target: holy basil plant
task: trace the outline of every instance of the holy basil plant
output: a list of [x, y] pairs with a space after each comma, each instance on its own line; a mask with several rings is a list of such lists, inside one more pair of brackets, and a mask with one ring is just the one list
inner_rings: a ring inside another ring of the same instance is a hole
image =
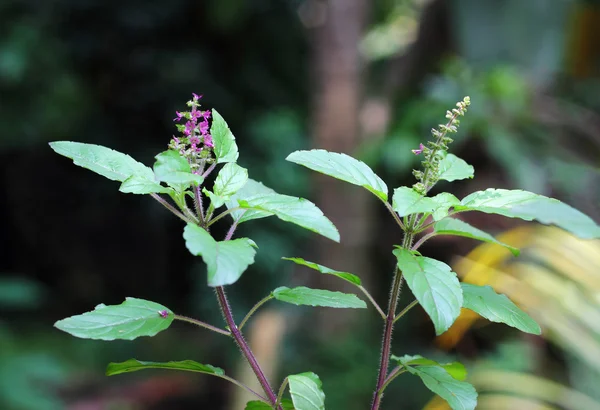
[[[406, 373], [418, 377], [426, 387], [448, 402], [453, 409], [475, 409], [478, 394], [467, 380], [467, 372], [461, 363], [439, 363], [421, 356], [394, 356], [390, 350], [394, 324], [416, 305], [420, 305], [429, 316], [438, 335], [447, 331], [465, 307], [494, 322], [504, 323], [524, 332], [539, 335], [541, 330], [537, 323], [505, 296], [497, 294], [491, 287], [460, 283], [449, 264], [421, 255], [418, 248], [428, 239], [441, 235], [457, 235], [504, 246], [516, 256], [520, 251], [456, 217], [465, 212], [480, 212], [556, 225], [582, 238], [600, 238], [600, 227], [583, 213], [557, 200], [521, 190], [489, 189], [472, 193], [461, 200], [450, 193], [427, 195], [438, 180], [452, 181], [473, 178], [474, 168], [448, 151], [448, 145], [470, 103], [468, 96], [446, 115], [448, 122], [433, 130], [433, 139], [412, 152], [423, 157], [423, 169], [412, 171], [417, 181], [412, 187], [396, 187], [391, 193], [383, 180], [364, 163], [345, 154], [316, 150], [292, 152], [286, 160], [369, 190], [388, 209], [398, 227], [404, 233], [402, 242], [392, 249], [394, 272], [387, 312], [382, 309], [355, 274], [336, 270], [298, 257], [284, 259], [350, 283], [366, 301], [355, 294], [303, 287], [278, 287], [255, 305], [241, 322], [236, 323], [224, 287], [234, 284], [254, 261], [258, 247], [251, 238], [232, 238], [240, 223], [273, 216], [338, 242], [340, 237], [337, 229], [315, 204], [303, 198], [281, 194], [250, 178], [248, 170], [236, 164], [239, 154], [234, 136], [219, 112], [200, 109], [199, 96], [195, 95], [188, 103], [189, 111], [177, 112], [175, 120], [180, 136], [172, 138], [166, 151], [158, 154], [152, 169], [125, 154], [102, 146], [65, 141], [50, 143], [51, 148], [79, 165], [120, 184], [119, 190], [124, 193], [149, 195], [182, 221], [183, 242], [191, 254], [202, 258], [207, 267], [207, 285], [214, 288], [218, 305], [225, 320], [224, 328], [178, 314], [158, 303], [129, 297], [122, 304], [109, 306], [100, 303], [94, 310], [58, 321], [55, 327], [77, 337], [104, 340], [130, 340], [143, 336], [153, 336], [167, 329], [174, 320], [185, 321], [231, 338], [238, 346], [258, 379], [263, 392], [256, 392], [229, 376], [220, 368], [190, 360], [162, 362], [134, 360], [109, 364], [105, 374], [113, 375], [146, 369], [168, 369], [202, 373], [225, 379], [250, 392], [257, 399], [247, 403], [245, 410], [280, 409], [325, 410], [325, 396], [319, 376], [307, 371], [285, 377], [277, 391], [267, 379], [242, 334], [242, 327], [259, 307], [271, 300], [297, 305], [337, 308], [366, 308], [368, 301], [383, 319], [381, 358], [372, 401], [364, 406], [373, 410], [380, 408], [384, 391], [400, 375]], [[230, 218], [231, 226], [225, 237], [219, 240], [209, 232], [209, 227], [222, 218]], [[403, 281], [416, 299], [399, 313], [397, 307]], [[212, 172], [217, 172], [212, 187], [204, 183]]]

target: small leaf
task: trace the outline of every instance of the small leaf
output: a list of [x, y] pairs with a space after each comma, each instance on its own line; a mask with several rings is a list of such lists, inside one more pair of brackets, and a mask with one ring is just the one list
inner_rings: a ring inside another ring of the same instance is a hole
[[247, 238], [243, 238], [226, 241], [215, 241], [208, 232], [194, 224], [188, 224], [184, 229], [184, 238], [186, 241], [186, 246], [193, 255], [200, 256], [207, 265], [208, 281], [208, 285], [214, 287], [228, 285], [236, 282], [247, 268], [250, 264], [254, 263], [255, 250], [256, 244], [251, 240]]
[[273, 297], [280, 301], [297, 305], [304, 305], [339, 308], [366, 308], [366, 303], [360, 299], [354, 294], [349, 294], [319, 289], [313, 289], [305, 287], [288, 288], [286, 287], [279, 287], [272, 292]]
[[[153, 336], [169, 327], [174, 318], [173, 312], [161, 305], [154, 302], [128, 297], [122, 304], [109, 306], [102, 304], [97, 306], [93, 311], [61, 320], [56, 322], [54, 326], [74, 336], [88, 339], [111, 340], [119, 339], [124, 340], [132, 340], [141, 336]], [[166, 312], [166, 318], [162, 315]]]
[[210, 133], [213, 139], [214, 145], [214, 153], [217, 159], [217, 163], [227, 163], [236, 162], [239, 156], [238, 149], [235, 140], [235, 138], [222, 116], [214, 109], [212, 111], [212, 123]]
[[225, 375], [223, 369], [209, 365], [199, 363], [191, 360], [162, 362], [140, 361], [134, 359], [130, 359], [126, 361], [118, 363], [111, 363], [107, 366], [106, 375], [109, 376], [152, 368], [177, 370], [196, 372], [221, 376]]
[[154, 165], [154, 173], [157, 180], [168, 184], [178, 191], [181, 192], [188, 188], [191, 184], [200, 185], [203, 181], [203, 177], [192, 173], [191, 168], [187, 160], [174, 150], [168, 150], [158, 154], [155, 158], [157, 160]]
[[224, 204], [238, 191], [245, 185], [248, 180], [248, 171], [244, 168], [234, 163], [227, 163], [220, 171], [215, 180], [214, 189], [214, 193], [207, 191], [203, 191], [209, 196], [214, 207], [218, 208]]
[[497, 214], [513, 218], [518, 218], [529, 221], [536, 220], [544, 224], [553, 224], [583, 239], [589, 239], [600, 238], [600, 227], [591, 218], [574, 208], [555, 199], [520, 190], [488, 189], [487, 190], [474, 192], [463, 199], [460, 205], [455, 206], [455, 210], [462, 211], [478, 211], [493, 214]]
[[289, 388], [295, 410], [325, 410], [325, 395], [322, 390], [320, 384], [315, 382], [315, 376], [318, 381], [318, 376], [312, 372], [310, 377], [306, 372], [302, 374], [292, 375], [288, 376]]
[[167, 194], [171, 194], [174, 192], [172, 188], [169, 188], [162, 186], [157, 182], [153, 180], [149, 180], [145, 178], [137, 176], [131, 176], [122, 183], [119, 189], [119, 191], [124, 193], [141, 194], [162, 193]]
[[151, 169], [127, 155], [103, 146], [67, 141], [57, 141], [49, 144], [52, 149], [59, 154], [72, 159], [74, 164], [90, 170], [112, 180], [123, 182], [130, 177], [135, 175], [146, 179], [153, 180], [154, 176]]
[[[261, 401], [255, 400], [257, 401], [251, 401], [246, 404], [245, 410], [273, 410], [273, 406]], [[295, 410], [294, 406], [292, 401], [288, 399], [283, 399], [281, 403], [283, 410]]]
[[439, 206], [432, 198], [421, 195], [410, 187], [399, 187], [394, 190], [392, 207], [398, 214], [401, 217], [417, 213], [430, 213]]
[[520, 254], [520, 250], [497, 240], [491, 235], [483, 231], [478, 229], [463, 221], [449, 217], [439, 221], [434, 224], [434, 232], [443, 235], [453, 235], [466, 237], [479, 240], [490, 243], [494, 243], [507, 248], [516, 256]]
[[458, 362], [454, 362], [443, 364], [434, 361], [423, 357], [419, 355], [412, 355], [414, 356], [407, 355], [400, 357], [392, 355], [391, 360], [398, 361], [399, 365], [406, 366], [439, 366], [443, 368], [454, 378], [458, 380], [462, 381], [466, 380], [467, 375], [467, 371], [465, 367], [462, 363]]
[[402, 272], [407, 284], [421, 305], [433, 321], [437, 336], [444, 333], [454, 322], [459, 315], [463, 302], [462, 290], [456, 275], [449, 266], [444, 263], [431, 258], [413, 255], [408, 249], [398, 248], [392, 252], [397, 258], [398, 267]]
[[[260, 196], [268, 194], [273, 194], [276, 192], [261, 183], [249, 178], [245, 185], [240, 190], [236, 192], [226, 204], [228, 209], [239, 207], [238, 200], [241, 199], [246, 200], [256, 196]], [[230, 212], [235, 222], [236, 220], [239, 224], [246, 221], [272, 216], [274, 213], [255, 210], [241, 209]]]
[[541, 334], [541, 328], [531, 317], [520, 309], [505, 295], [498, 294], [489, 286], [478, 286], [470, 284], [461, 283], [464, 297], [463, 307], [471, 310], [491, 321], [499, 323], [503, 323], [516, 328], [524, 332], [539, 335]]
[[354, 285], [361, 286], [361, 281], [359, 277], [355, 275], [350, 273], [337, 271], [315, 263], [313, 262], [307, 261], [301, 258], [291, 257], [293, 258], [288, 258], [284, 257], [282, 259], [294, 262], [294, 263], [305, 266], [318, 271], [324, 274], [328, 274], [336, 276]]
[[433, 212], [432, 216], [435, 221], [441, 220], [446, 217], [449, 213], [449, 209], [457, 205], [460, 205], [460, 200], [453, 195], [449, 193], [441, 193], [431, 198], [436, 204], [437, 204]]
[[387, 201], [387, 197], [388, 188], [381, 178], [374, 173], [372, 169], [363, 162], [355, 159], [345, 154], [330, 152], [320, 149], [315, 150], [303, 151], [296, 151], [290, 154], [286, 159], [287, 160], [332, 177], [355, 185], [362, 186], [384, 201]]
[[470, 165], [460, 158], [450, 153], [445, 152], [439, 163], [439, 174], [438, 178], [441, 180], [452, 181], [465, 179], [474, 177], [474, 168]]
[[238, 200], [239, 206], [246, 209], [270, 212], [283, 221], [290, 222], [319, 234], [337, 242], [340, 241], [339, 232], [330, 220], [324, 216], [321, 210], [314, 204], [306, 199], [278, 194], [269, 194], [252, 197], [244, 200]]

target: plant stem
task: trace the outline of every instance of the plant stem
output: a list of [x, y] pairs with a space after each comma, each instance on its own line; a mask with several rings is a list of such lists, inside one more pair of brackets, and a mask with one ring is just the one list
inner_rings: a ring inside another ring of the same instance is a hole
[[238, 327], [239, 330], [242, 331], [241, 330], [245, 324], [258, 308], [273, 298], [272, 294], [269, 294], [269, 295], [261, 300], [256, 304], [253, 307], [244, 318]]
[[268, 403], [268, 399], [265, 398], [265, 397], [251, 389], [251, 388], [242, 383], [237, 380], [225, 375], [219, 375], [216, 377], [219, 377], [228, 381], [246, 390], [257, 397], [261, 400]]
[[207, 226], [210, 226], [220, 219], [229, 214], [233, 212], [244, 208], [236, 207], [234, 207], [224, 211], [207, 222]]
[[397, 367], [393, 369], [385, 380], [381, 388], [381, 389], [380, 393], [383, 394], [383, 392], [392, 381], [397, 377], [407, 371], [399, 366], [397, 366]]
[[215, 160], [209, 167], [202, 175], [203, 178], [205, 178], [213, 171], [217, 164], [217, 163]]
[[425, 235], [419, 239], [416, 243], [411, 249], [412, 250], [416, 250], [426, 241], [434, 236], [438, 235], [437, 234], [436, 232], [432, 232], [430, 233]]
[[231, 332], [224, 330], [206, 323], [199, 320], [184, 316], [180, 315], [176, 315], [175, 314], [174, 319], [190, 323], [207, 329], [227, 336], [232, 336]]
[[384, 201], [384, 204], [395, 220], [402, 230], [405, 230], [405, 226], [403, 222], [401, 220], [396, 212], [392, 207], [387, 201]]
[[194, 191], [194, 203], [199, 220], [202, 226], [205, 224], [205, 219], [203, 206], [203, 202], [201, 190], [201, 185], [199, 185], [193, 189]]
[[285, 391], [285, 389], [288, 383], [288, 378], [286, 377], [282, 383], [279, 389], [276, 403], [278, 406], [281, 405], [282, 397]]
[[394, 322], [398, 321], [401, 317], [402, 317], [413, 307], [419, 303], [416, 299], [408, 305], [395, 317]]
[[155, 193], [150, 193], [151, 197], [158, 201], [158, 202], [170, 211], [176, 216], [185, 222], [188, 223], [193, 222], [189, 219], [167, 201]]
[[362, 286], [358, 284], [358, 287], [365, 295], [373, 305], [384, 320], [386, 320], [386, 315], [367, 290]]

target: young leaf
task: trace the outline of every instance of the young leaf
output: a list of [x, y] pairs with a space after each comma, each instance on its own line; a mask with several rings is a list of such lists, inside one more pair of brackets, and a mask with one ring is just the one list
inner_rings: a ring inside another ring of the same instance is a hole
[[57, 141], [49, 144], [52, 149], [59, 154], [72, 159], [74, 164], [88, 169], [109, 179], [122, 182], [132, 176], [136, 176], [153, 181], [154, 177], [151, 169], [143, 164], [138, 162], [129, 156], [109, 148], [97, 145], [66, 141]]
[[423, 357], [419, 355], [407, 355], [400, 357], [392, 355], [391, 360], [397, 361], [399, 365], [404, 366], [439, 366], [443, 368], [454, 378], [458, 380], [462, 381], [466, 380], [467, 375], [467, 371], [463, 364], [459, 362], [454, 362], [443, 364], [434, 361]]
[[307, 229], [326, 237], [336, 242], [340, 241], [339, 232], [330, 220], [324, 216], [321, 210], [314, 204], [306, 199], [278, 194], [269, 194], [252, 197], [244, 200], [242, 199], [238, 200], [239, 206], [246, 209], [270, 212], [282, 220], [293, 223]]
[[517, 257], [520, 253], [518, 249], [497, 240], [491, 235], [483, 231], [478, 229], [463, 221], [451, 217], [447, 217], [439, 221], [434, 224], [434, 232], [435, 232], [441, 235], [453, 235], [466, 237], [479, 240], [490, 243], [494, 243], [507, 248]]
[[470, 284], [462, 283], [463, 294], [464, 296], [463, 307], [471, 310], [491, 321], [499, 323], [503, 323], [516, 328], [524, 332], [539, 335], [541, 334], [541, 328], [531, 317], [520, 309], [505, 295], [498, 294], [489, 286], [478, 286]]
[[[245, 410], [273, 410], [273, 406], [261, 401], [255, 400], [257, 401], [251, 401], [246, 404]], [[295, 410], [294, 406], [292, 401], [288, 399], [283, 399], [281, 403], [283, 410]]]
[[137, 176], [131, 176], [122, 183], [118, 191], [125, 193], [139, 194], [162, 193], [167, 194], [171, 194], [175, 191], [171, 188], [162, 186], [157, 182], [153, 180], [149, 180], [145, 178]]
[[244, 168], [234, 163], [227, 163], [220, 171], [215, 180], [214, 189], [214, 194], [206, 190], [202, 191], [209, 196], [214, 207], [218, 208], [231, 198], [231, 197], [245, 185], [248, 180], [248, 171]]
[[354, 285], [361, 286], [361, 281], [359, 277], [355, 275], [350, 273], [337, 271], [324, 266], [299, 258], [294, 257], [288, 258], [284, 257], [282, 259], [294, 262], [294, 263], [305, 266], [318, 271], [324, 274], [328, 274], [336, 276]]
[[209, 365], [203, 364], [190, 360], [179, 361], [159, 362], [139, 361], [135, 359], [130, 359], [126, 361], [118, 363], [111, 363], [107, 366], [106, 375], [110, 376], [130, 372], [153, 368], [177, 370], [196, 372], [221, 376], [225, 374], [223, 369]]
[[478, 211], [493, 214], [497, 214], [513, 218], [519, 218], [525, 220], [536, 220], [544, 224], [553, 224], [583, 239], [589, 239], [600, 238], [600, 227], [590, 218], [581, 212], [558, 200], [529, 192], [520, 190], [488, 189], [487, 190], [474, 192], [463, 199], [460, 205], [455, 206], [455, 210], [462, 211]]
[[317, 149], [308, 151], [295, 151], [285, 159], [313, 170], [358, 186], [362, 186], [384, 201], [387, 201], [388, 188], [381, 178], [374, 173], [372, 169], [363, 162], [355, 159], [345, 154], [329, 152], [324, 150]]
[[132, 340], [141, 336], [153, 336], [169, 327], [174, 318], [173, 312], [161, 305], [154, 302], [128, 297], [122, 304], [107, 306], [103, 304], [98, 305], [93, 311], [61, 320], [56, 322], [54, 326], [63, 331], [80, 338], [104, 340]]
[[455, 155], [445, 152], [439, 164], [439, 179], [441, 180], [452, 181], [465, 179], [474, 177], [474, 168], [463, 160]]
[[460, 204], [460, 200], [453, 195], [449, 193], [444, 192], [437, 195], [431, 198], [437, 205], [434, 210], [432, 216], [435, 221], [441, 220], [447, 216], [450, 208]]
[[301, 373], [303, 374], [292, 375], [288, 376], [289, 388], [295, 410], [325, 410], [325, 395], [322, 390], [320, 381], [317, 375], [313, 373]]
[[210, 133], [213, 138], [214, 146], [214, 153], [217, 159], [217, 163], [227, 163], [236, 162], [239, 156], [238, 149], [235, 140], [235, 138], [222, 116], [214, 109], [212, 111], [212, 123]]
[[[261, 196], [275, 193], [275, 191], [267, 187], [261, 183], [249, 178], [245, 185], [240, 190], [236, 192], [226, 204], [228, 209], [239, 207], [238, 200], [242, 199], [246, 200], [256, 196]], [[273, 215], [273, 213], [269, 212], [255, 210], [242, 209], [231, 212], [232, 218], [240, 224], [240, 223], [254, 219], [264, 218]]]
[[423, 196], [418, 193], [410, 187], [399, 187], [394, 190], [393, 200], [392, 204], [393, 208], [398, 214], [401, 217], [416, 213], [429, 213], [440, 206], [432, 198]]
[[184, 238], [186, 241], [186, 246], [193, 255], [200, 256], [207, 265], [208, 281], [208, 285], [214, 287], [228, 285], [237, 281], [250, 264], [254, 263], [255, 250], [256, 244], [251, 240], [247, 238], [243, 238], [226, 241], [215, 241], [208, 232], [194, 224], [188, 224], [184, 229]]
[[158, 181], [165, 182], [171, 186], [179, 192], [183, 191], [192, 184], [197, 185], [201, 184], [203, 181], [203, 177], [192, 173], [191, 168], [187, 160], [180, 155], [179, 152], [172, 150], [168, 150], [158, 154], [155, 158], [157, 160], [154, 165], [154, 172], [155, 176]]
[[273, 297], [280, 301], [297, 305], [304, 305], [339, 308], [366, 308], [366, 303], [360, 299], [354, 294], [349, 294], [319, 289], [313, 289], [305, 287], [288, 288], [286, 287], [279, 287], [272, 292]]
[[456, 275], [448, 265], [434, 259], [413, 255], [408, 249], [398, 248], [392, 252], [397, 258], [397, 264], [403, 275], [407, 284], [421, 305], [433, 321], [437, 336], [444, 333], [454, 322], [459, 315], [463, 302], [462, 290]]

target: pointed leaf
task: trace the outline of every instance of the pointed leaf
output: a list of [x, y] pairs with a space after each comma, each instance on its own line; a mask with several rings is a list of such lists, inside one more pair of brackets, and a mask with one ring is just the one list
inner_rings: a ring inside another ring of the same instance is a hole
[[300, 151], [296, 151], [291, 154], [285, 159], [313, 170], [327, 175], [365, 188], [377, 196], [384, 201], [387, 201], [388, 188], [381, 178], [374, 173], [372, 169], [363, 162], [355, 159], [345, 154], [330, 152], [318, 149], [319, 150]]
[[156, 180], [167, 183], [179, 192], [183, 191], [191, 185], [200, 185], [203, 181], [203, 177], [192, 173], [191, 168], [187, 160], [174, 150], [168, 150], [158, 154], [155, 158], [157, 160], [154, 165], [154, 172]]
[[[259, 182], [249, 178], [245, 185], [240, 190], [236, 192], [226, 204], [228, 209], [239, 207], [238, 200], [241, 199], [247, 200], [253, 197], [262, 196], [268, 194], [273, 194], [276, 192]], [[238, 224], [246, 221], [272, 216], [274, 213], [256, 210], [241, 209], [230, 212], [232, 217], [233, 217], [234, 221], [238, 221]]]
[[74, 336], [88, 339], [111, 340], [119, 339], [124, 340], [132, 340], [141, 336], [153, 336], [169, 327], [174, 318], [173, 312], [161, 305], [154, 302], [128, 297], [122, 304], [107, 306], [103, 304], [97, 306], [93, 311], [61, 320], [56, 322], [54, 326]]
[[439, 165], [439, 179], [441, 180], [452, 181], [465, 179], [474, 177], [474, 168], [470, 165], [460, 158], [450, 153], [444, 153]]
[[460, 205], [456, 206], [454, 210], [463, 211], [478, 211], [486, 213], [503, 215], [508, 217], [526, 220], [536, 220], [544, 224], [553, 224], [584, 239], [600, 238], [600, 227], [590, 218], [581, 212], [558, 200], [529, 192], [520, 190], [488, 189], [487, 190], [474, 192], [463, 199]]
[[171, 194], [175, 191], [171, 188], [161, 186], [158, 182], [141, 177], [137, 176], [131, 176], [122, 183], [118, 191], [125, 193], [139, 194], [162, 193], [167, 194]]
[[433, 219], [437, 221], [442, 219], [449, 215], [449, 209], [457, 205], [460, 205], [460, 200], [453, 195], [449, 193], [441, 193], [431, 198], [436, 204], [435, 208], [432, 215]]
[[454, 378], [458, 380], [462, 381], [466, 380], [467, 375], [467, 371], [465, 367], [462, 363], [458, 362], [454, 362], [443, 364], [434, 361], [423, 357], [419, 355], [407, 355], [400, 357], [393, 355], [392, 354], [391, 359], [397, 361], [399, 365], [404, 366], [439, 366], [443, 368]]
[[[261, 401], [255, 400], [257, 401], [251, 401], [246, 404], [245, 410], [273, 410], [273, 406]], [[281, 403], [283, 410], [295, 410], [294, 406], [292, 401], [288, 399], [283, 399]]]
[[67, 141], [57, 141], [49, 144], [52, 149], [59, 154], [72, 159], [74, 164], [88, 169], [109, 179], [122, 182], [132, 176], [138, 176], [146, 179], [153, 180], [154, 176], [151, 169], [127, 155], [103, 146]]
[[118, 363], [111, 363], [107, 366], [106, 375], [109, 376], [152, 368], [177, 370], [196, 372], [221, 376], [225, 375], [223, 369], [209, 365], [199, 363], [191, 360], [162, 362], [142, 361], [134, 359], [130, 359], [126, 361]]
[[292, 375], [288, 376], [289, 388], [295, 410], [325, 410], [325, 395], [322, 390], [320, 384], [316, 383], [315, 380], [316, 375], [313, 372], [310, 377], [306, 374]]
[[243, 238], [226, 241], [215, 241], [208, 232], [194, 224], [188, 224], [184, 229], [184, 238], [186, 241], [186, 246], [193, 255], [200, 256], [207, 265], [208, 281], [208, 285], [214, 287], [228, 285], [237, 281], [250, 264], [254, 263], [255, 250], [256, 244], [251, 240], [247, 238]]
[[529, 315], [520, 309], [505, 295], [498, 294], [489, 286], [478, 286], [465, 283], [461, 283], [464, 297], [463, 307], [471, 310], [491, 321], [499, 323], [503, 323], [516, 328], [524, 332], [539, 335], [541, 334], [541, 328]]
[[294, 262], [294, 263], [305, 266], [318, 271], [324, 274], [328, 274], [336, 276], [354, 285], [361, 286], [361, 281], [359, 277], [355, 275], [350, 273], [337, 271], [315, 263], [313, 262], [307, 261], [301, 258], [291, 257], [293, 258], [288, 258], [284, 257], [282, 259]]
[[439, 206], [432, 198], [423, 196], [411, 188], [409, 187], [399, 187], [394, 190], [392, 207], [398, 214], [401, 217], [417, 213], [430, 213]]
[[392, 252], [397, 258], [398, 267], [402, 272], [407, 284], [421, 305], [433, 321], [437, 336], [444, 333], [454, 322], [459, 315], [463, 302], [462, 290], [456, 275], [448, 265], [434, 259], [413, 255], [409, 250], [398, 248]]
[[246, 209], [270, 212], [282, 220], [293, 223], [307, 229], [333, 240], [339, 242], [340, 239], [338, 231], [331, 221], [323, 215], [322, 211], [314, 204], [306, 199], [278, 194], [269, 194], [265, 195], [257, 196], [244, 200], [238, 200], [239, 206]]
[[222, 116], [214, 109], [212, 111], [212, 123], [210, 133], [213, 139], [214, 145], [214, 153], [217, 159], [217, 163], [225, 163], [236, 162], [239, 156], [238, 149], [235, 140], [235, 138]]
[[280, 301], [297, 305], [304, 305], [328, 307], [339, 308], [366, 308], [366, 303], [360, 299], [354, 294], [349, 294], [319, 289], [313, 289], [305, 287], [288, 288], [286, 287], [279, 287], [272, 292], [273, 297]]
[[434, 232], [441, 235], [450, 235], [461, 236], [479, 240], [490, 243], [494, 243], [507, 248], [516, 256], [520, 254], [520, 250], [497, 240], [491, 235], [470, 225], [464, 221], [449, 217], [447, 217], [434, 224]]
[[215, 180], [214, 189], [214, 193], [207, 190], [202, 190], [211, 200], [211, 202], [215, 208], [219, 208], [226, 202], [231, 199], [231, 197], [245, 185], [248, 180], [248, 171], [244, 168], [234, 163], [227, 163], [220, 171]]

